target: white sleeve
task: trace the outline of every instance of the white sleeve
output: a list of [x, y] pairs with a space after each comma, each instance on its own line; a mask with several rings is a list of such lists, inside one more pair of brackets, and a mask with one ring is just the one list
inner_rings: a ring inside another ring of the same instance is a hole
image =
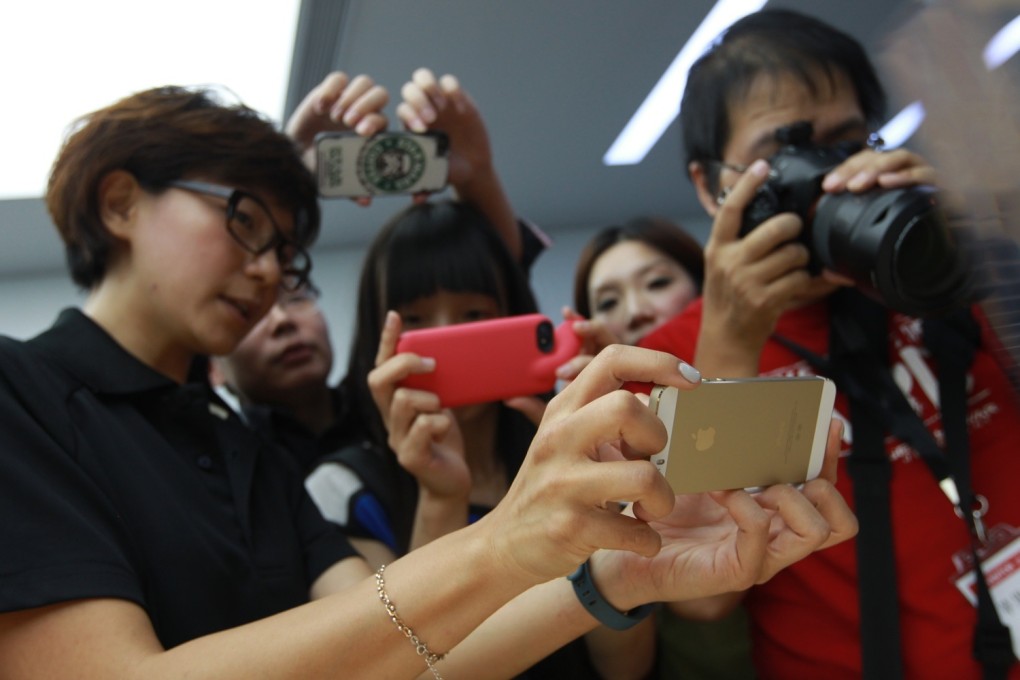
[[364, 487], [362, 479], [349, 468], [339, 463], [329, 462], [318, 466], [305, 480], [305, 486], [309, 494], [325, 518], [342, 526], [347, 526], [350, 518], [350, 502], [354, 495]]

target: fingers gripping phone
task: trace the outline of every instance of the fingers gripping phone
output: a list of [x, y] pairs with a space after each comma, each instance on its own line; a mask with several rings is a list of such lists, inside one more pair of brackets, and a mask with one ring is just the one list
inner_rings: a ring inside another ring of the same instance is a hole
[[695, 390], [683, 391], [673, 387], [656, 386], [651, 392], [649, 405], [666, 426], [669, 438], [663, 450], [651, 458], [678, 494], [741, 488], [756, 490], [778, 483], [801, 483], [817, 477], [821, 470], [835, 397], [835, 384], [822, 376], [781, 378], [705, 379]]
[[409, 375], [401, 385], [437, 393], [444, 408], [502, 400], [513, 397], [541, 394], [553, 390], [556, 380], [555, 369], [578, 353], [581, 343], [570, 322], [565, 321], [554, 329], [552, 322], [543, 314], [529, 314], [404, 332], [398, 341], [397, 352], [410, 352], [435, 359], [434, 372]]
[[420, 134], [405, 132], [384, 132], [368, 137], [349, 132], [326, 132], [315, 136], [319, 195], [327, 198], [406, 194], [441, 190], [447, 185], [449, 141], [446, 135], [440, 132], [431, 132]]

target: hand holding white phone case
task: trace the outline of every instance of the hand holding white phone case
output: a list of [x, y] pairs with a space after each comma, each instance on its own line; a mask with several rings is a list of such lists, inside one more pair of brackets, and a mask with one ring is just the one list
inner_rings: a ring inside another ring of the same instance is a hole
[[678, 494], [740, 488], [755, 489], [778, 483], [801, 483], [817, 477], [821, 470], [835, 396], [835, 384], [822, 376], [782, 378], [706, 379], [695, 390], [681, 391], [671, 387], [656, 386], [652, 391], [649, 405], [668, 428], [669, 439], [663, 450], [651, 458]]
[[349, 132], [334, 132], [320, 133], [316, 138], [318, 181], [320, 196], [327, 198], [409, 194], [440, 191], [447, 185], [449, 140], [442, 132], [415, 133], [391, 131], [365, 137]]

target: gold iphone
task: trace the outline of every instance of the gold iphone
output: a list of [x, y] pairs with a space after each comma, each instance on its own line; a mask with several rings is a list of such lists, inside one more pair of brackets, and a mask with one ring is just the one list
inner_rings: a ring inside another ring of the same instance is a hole
[[741, 488], [756, 490], [776, 483], [801, 483], [817, 477], [821, 469], [835, 396], [835, 384], [822, 376], [732, 379], [706, 379], [695, 389], [682, 391], [672, 387], [656, 386], [651, 392], [649, 405], [666, 426], [669, 438], [663, 450], [651, 458], [678, 494]]

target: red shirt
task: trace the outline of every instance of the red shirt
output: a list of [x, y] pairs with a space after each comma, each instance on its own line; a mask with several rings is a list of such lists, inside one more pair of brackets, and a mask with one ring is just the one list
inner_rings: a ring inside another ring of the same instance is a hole
[[[892, 461], [891, 510], [896, 561], [904, 671], [907, 678], [979, 678], [982, 671], [970, 655], [977, 610], [957, 590], [954, 556], [970, 546], [966, 527], [916, 451], [891, 435], [885, 441]], [[752, 621], [753, 654], [760, 678], [824, 678], [828, 680], [860, 677], [859, 612], [857, 598], [857, 564], [853, 540], [811, 555], [748, 592], [745, 602]], [[973, 490], [990, 501], [985, 523], [989, 528], [1001, 523], [1020, 528], [1020, 418], [1015, 393], [989, 352], [979, 350], [968, 375], [968, 412]], [[890, 312], [889, 350], [895, 379], [933, 433], [941, 434], [936, 371], [922, 343], [920, 320]], [[827, 355], [829, 326], [825, 302], [788, 312], [780, 320], [775, 332], [822, 356]], [[641, 342], [641, 346], [670, 352], [683, 359], [693, 360], [702, 307], [701, 299]], [[771, 339], [762, 352], [759, 367], [761, 375], [799, 375], [815, 373], [807, 362]], [[835, 415], [846, 421], [837, 487], [852, 508], [853, 494], [846, 463], [852, 440], [846, 398], [838, 394]], [[1013, 666], [1009, 678], [1020, 679], [1020, 668]], [[991, 332], [980, 316], [986, 336]]]

